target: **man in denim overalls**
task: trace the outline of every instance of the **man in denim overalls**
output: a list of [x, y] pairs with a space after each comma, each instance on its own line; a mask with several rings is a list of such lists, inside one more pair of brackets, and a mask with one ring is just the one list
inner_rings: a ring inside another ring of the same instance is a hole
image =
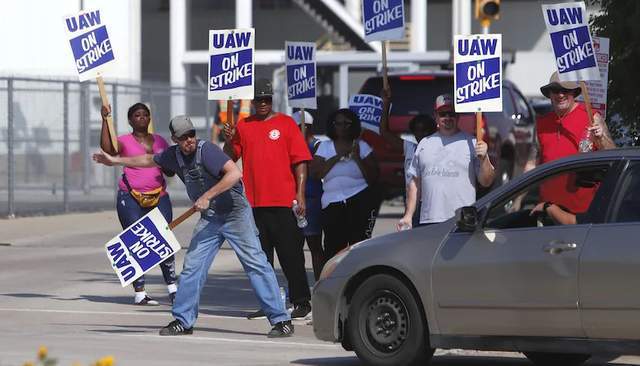
[[172, 134], [172, 140], [177, 144], [157, 155], [146, 155], [128, 158], [112, 157], [105, 154], [94, 154], [94, 160], [109, 165], [116, 164], [130, 166], [160, 166], [165, 171], [175, 172], [185, 184], [188, 195], [202, 216], [196, 225], [189, 248], [185, 256], [183, 269], [179, 277], [178, 289], [172, 311], [175, 320], [160, 330], [160, 335], [178, 335], [191, 334], [198, 314], [198, 308], [201, 291], [214, 258], [225, 239], [235, 251], [249, 278], [260, 303], [273, 327], [268, 337], [285, 337], [294, 334], [294, 329], [279, 292], [276, 276], [261, 247], [252, 212], [244, 193], [240, 180], [242, 175], [235, 163], [215, 145], [207, 141], [196, 139], [195, 129], [188, 116], [177, 116], [172, 119], [169, 127]]

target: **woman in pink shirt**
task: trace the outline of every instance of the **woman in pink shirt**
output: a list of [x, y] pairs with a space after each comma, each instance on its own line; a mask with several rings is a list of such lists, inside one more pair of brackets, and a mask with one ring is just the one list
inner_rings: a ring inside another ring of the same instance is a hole
[[[172, 221], [172, 207], [169, 195], [166, 191], [166, 183], [161, 169], [157, 167], [143, 168], [133, 168], [125, 167], [119, 183], [116, 205], [119, 220], [123, 229], [131, 225], [154, 208], [158, 207], [168, 223]], [[133, 133], [118, 136], [118, 149], [114, 148], [111, 142], [106, 120], [107, 116], [111, 114], [111, 108], [103, 106], [101, 110], [102, 120], [101, 147], [107, 154], [127, 157], [160, 153], [168, 147], [168, 143], [160, 135], [149, 133], [150, 113], [149, 109], [145, 104], [137, 103], [130, 107], [127, 115]], [[160, 267], [168, 290], [171, 303], [173, 303], [177, 289], [175, 267], [175, 258], [171, 256], [161, 263]], [[157, 301], [148, 296], [145, 290], [145, 280], [142, 276], [133, 282], [135, 293], [134, 304], [139, 305], [159, 305]], [[159, 202], [151, 207], [143, 207], [131, 192], [151, 192], [155, 190], [160, 190]]]

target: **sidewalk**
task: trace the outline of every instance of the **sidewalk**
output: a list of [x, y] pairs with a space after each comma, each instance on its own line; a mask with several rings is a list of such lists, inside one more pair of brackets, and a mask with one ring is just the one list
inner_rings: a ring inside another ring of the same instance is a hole
[[[111, 233], [115, 235], [122, 231], [115, 210], [106, 210], [97, 212], [76, 213], [31, 217], [21, 217], [13, 219], [0, 219], [0, 245], [15, 244], [35, 241], [39, 238], [50, 237], [62, 233], [66, 235], [81, 234], [98, 234]], [[405, 207], [389, 201], [383, 203], [380, 212], [380, 218], [387, 218], [400, 217]], [[182, 205], [174, 208], [174, 218], [186, 211], [188, 207]], [[196, 220], [197, 214], [189, 220]]]

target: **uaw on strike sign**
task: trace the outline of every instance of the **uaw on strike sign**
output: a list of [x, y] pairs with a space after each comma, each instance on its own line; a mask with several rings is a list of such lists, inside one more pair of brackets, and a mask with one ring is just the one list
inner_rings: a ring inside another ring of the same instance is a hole
[[316, 52], [315, 43], [311, 42], [287, 42], [285, 44], [285, 58], [287, 78], [287, 88], [288, 102], [291, 107], [317, 109], [316, 94], [316, 63], [315, 58]]
[[253, 87], [254, 77], [254, 57], [255, 33], [253, 28], [245, 29], [217, 30], [209, 30], [209, 60], [208, 83], [208, 100], [214, 100], [253, 99], [254, 93]]
[[362, 0], [362, 6], [363, 22], [365, 33], [365, 42], [400, 39], [404, 38], [404, 11], [403, 0]]
[[108, 242], [105, 246], [106, 253], [123, 287], [127, 286], [135, 280], [180, 250], [180, 245], [172, 232], [168, 227], [168, 224], [157, 207]]
[[584, 1], [549, 5], [541, 5], [546, 25], [550, 35], [560, 81], [575, 81], [600, 80], [600, 75], [587, 22], [587, 16]]
[[502, 111], [502, 98], [501, 89], [502, 81], [502, 57], [501, 34], [488, 34], [484, 35], [471, 35], [467, 36], [455, 35], [454, 40], [454, 107], [456, 112], [497, 112]]
[[362, 127], [379, 134], [380, 132], [380, 124], [383, 111], [383, 102], [381, 98], [376, 96], [365, 94], [356, 94], [351, 97], [349, 101], [349, 109], [356, 114], [357, 114], [361, 122]]
[[107, 65], [115, 59], [112, 47], [106, 27], [101, 16], [100, 10], [84, 11], [76, 15], [65, 17], [66, 30], [69, 36], [69, 40], [80, 81], [84, 81], [95, 77], [104, 70]]

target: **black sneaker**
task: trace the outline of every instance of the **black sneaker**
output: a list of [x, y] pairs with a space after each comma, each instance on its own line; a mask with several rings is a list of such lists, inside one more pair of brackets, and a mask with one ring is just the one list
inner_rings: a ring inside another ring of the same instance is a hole
[[169, 297], [171, 305], [173, 305], [175, 300], [176, 294], [176, 292], [171, 292], [170, 294], [169, 292]]
[[150, 296], [145, 296], [141, 301], [133, 303], [136, 305], [140, 305], [155, 306], [159, 305], [159, 302], [149, 297]]
[[267, 336], [270, 338], [287, 337], [291, 337], [294, 333], [294, 327], [291, 321], [281, 321], [283, 322], [276, 323], [268, 334]]
[[172, 336], [185, 335], [189, 335], [193, 333], [193, 328], [186, 328], [182, 325], [180, 321], [174, 320], [166, 326], [159, 331], [159, 335], [164, 336]]
[[292, 312], [291, 313], [291, 318], [303, 318], [308, 315], [311, 311], [311, 306], [309, 302], [305, 302], [305, 303], [296, 304]]
[[254, 312], [247, 315], [247, 319], [253, 320], [254, 319], [265, 319], [266, 317], [266, 316], [263, 310], [260, 309], [260, 310]]

